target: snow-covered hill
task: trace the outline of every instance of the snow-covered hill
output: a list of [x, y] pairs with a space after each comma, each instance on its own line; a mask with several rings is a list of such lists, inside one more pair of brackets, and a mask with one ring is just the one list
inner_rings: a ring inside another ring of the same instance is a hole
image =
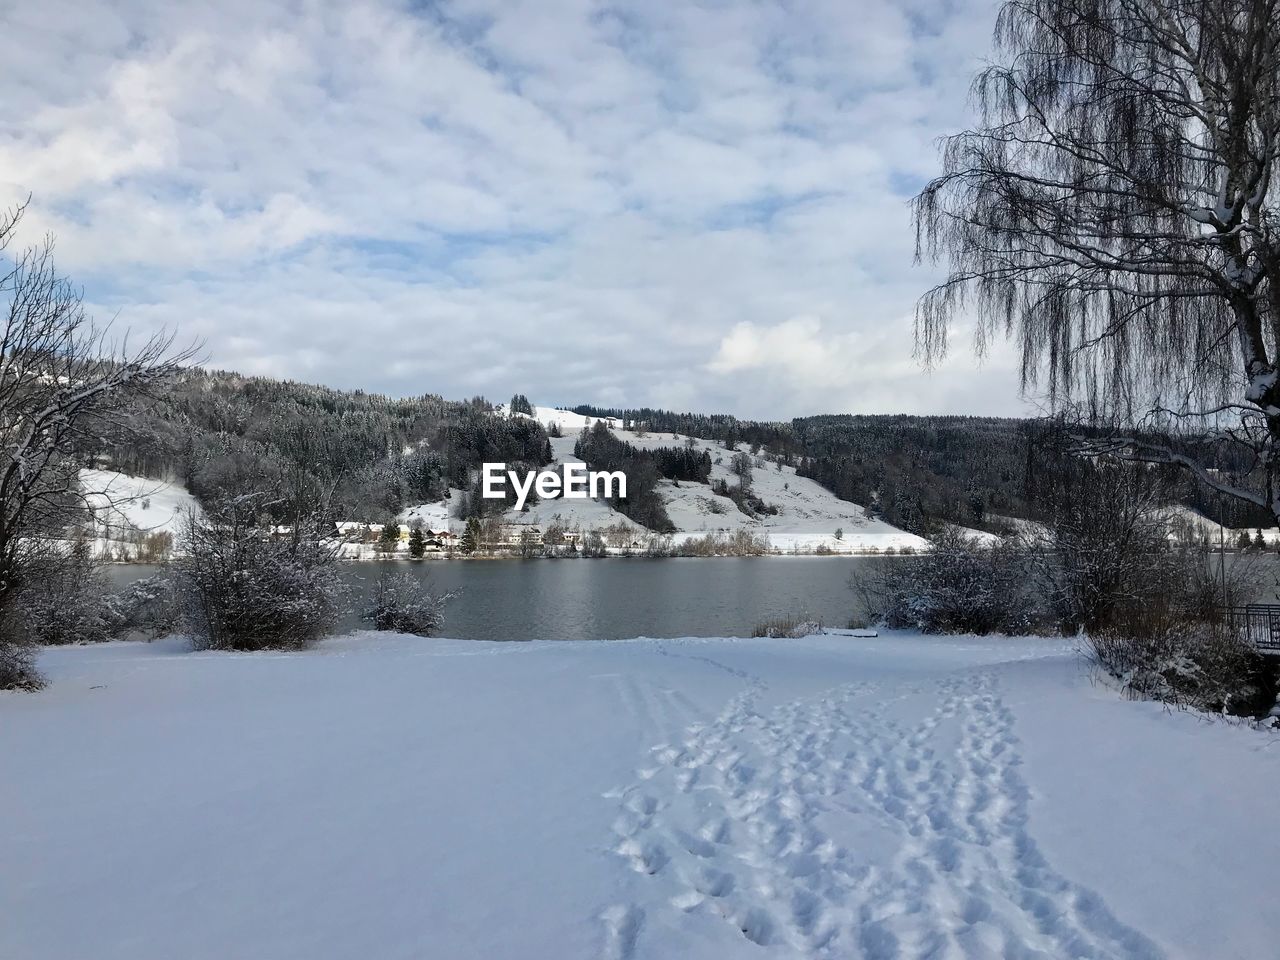
[[[715, 495], [707, 484], [660, 482], [660, 493], [678, 533], [673, 540], [744, 529], [767, 537], [774, 548], [784, 553], [824, 551], [850, 553], [926, 547], [925, 541], [885, 522], [867, 517], [862, 506], [840, 499], [814, 481], [797, 476], [794, 467], [761, 461], [764, 465], [753, 469], [752, 483], [756, 495], [779, 510], [776, 515], [747, 516], [727, 497]], [[564, 436], [551, 439], [556, 464], [582, 461], [572, 455], [579, 434], [602, 418], [619, 437], [637, 448], [682, 447], [689, 441], [679, 434], [626, 432], [616, 419], [591, 417], [551, 407], [535, 406], [533, 417], [545, 426], [556, 425]], [[557, 499], [540, 502], [526, 512], [508, 511], [508, 522], [545, 525], [556, 520], [585, 531], [620, 524], [636, 526], [605, 502]], [[693, 439], [698, 450], [708, 452], [713, 462], [712, 479], [724, 479], [731, 486], [738, 482], [728, 466], [734, 453], [709, 440]], [[405, 512], [404, 518], [439, 514], [444, 505], [424, 505]]]
[[268, 960], [494, 960], [907, 960], [911, 958], [1182, 960], [1274, 958], [1280, 933], [1274, 886], [1280, 836], [1271, 826], [1280, 785], [1280, 753], [1266, 734], [1124, 698], [1090, 681], [1067, 641], [1006, 638], [816, 637], [793, 641], [712, 639], [498, 643], [366, 634], [326, 642], [308, 653], [196, 654], [178, 640], [46, 648], [38, 665], [52, 683], [40, 694], [0, 693], [0, 957], [18, 960]]

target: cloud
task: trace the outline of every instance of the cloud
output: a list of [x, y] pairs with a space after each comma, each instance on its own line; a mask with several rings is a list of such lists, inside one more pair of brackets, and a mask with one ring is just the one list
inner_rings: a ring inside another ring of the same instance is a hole
[[61, 265], [83, 285], [92, 307], [138, 329], [170, 327], [203, 339], [211, 362], [225, 367], [393, 392], [504, 397], [517, 390], [545, 402], [657, 404], [775, 417], [833, 410], [1012, 412], [1015, 367], [998, 351], [981, 371], [962, 349], [946, 368], [924, 377], [911, 356], [911, 305], [937, 274], [914, 265], [907, 198], [936, 168], [935, 138], [964, 121], [966, 80], [987, 48], [992, 1], [770, 0], [749, 4], [605, 4], [587, 0], [404, 2], [400, 0], [229, 0], [208, 6], [121, 0], [50, 0], [1, 12], [0, 51], [15, 78], [0, 109], [0, 199], [34, 195], [25, 235], [56, 233]]
[[[914, 357], [900, 354], [891, 340], [901, 325], [890, 324], [889, 343], [883, 333], [857, 330], [843, 333], [825, 331], [820, 318], [801, 316], [767, 327], [748, 322], [736, 324], [721, 340], [708, 368], [712, 373], [744, 382], [795, 409], [873, 413], [957, 412], [944, 406], [950, 400], [969, 399], [982, 390], [966, 356], [961, 363], [955, 358], [935, 369], [922, 370]], [[995, 371], [998, 380], [1006, 380], [1013, 363], [1008, 347], [998, 347], [995, 356], [985, 359], [985, 377]]]

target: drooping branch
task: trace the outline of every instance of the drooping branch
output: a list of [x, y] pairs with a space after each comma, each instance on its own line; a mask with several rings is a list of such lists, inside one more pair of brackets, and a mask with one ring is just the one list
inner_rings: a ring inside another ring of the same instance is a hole
[[[1044, 386], [1052, 403], [1082, 399], [1103, 421], [1131, 424], [1168, 406], [1161, 398], [1182, 397], [1182, 408], [1214, 411], [1205, 428], [1214, 429], [1226, 409], [1260, 415], [1264, 440], [1258, 462], [1271, 472], [1280, 435], [1280, 206], [1274, 185], [1280, 158], [1280, 0], [1010, 0], [1001, 10], [994, 35], [1003, 60], [979, 73], [972, 88], [982, 123], [943, 142], [942, 172], [914, 200], [918, 259], [946, 261], [949, 276], [920, 300], [916, 320], [917, 352], [927, 364], [946, 354], [950, 326], [962, 315], [974, 323], [979, 352], [997, 335], [1015, 339], [1021, 350], [1024, 389]], [[1220, 489], [1189, 454], [1148, 451]], [[1222, 492], [1256, 503], [1251, 487]]]

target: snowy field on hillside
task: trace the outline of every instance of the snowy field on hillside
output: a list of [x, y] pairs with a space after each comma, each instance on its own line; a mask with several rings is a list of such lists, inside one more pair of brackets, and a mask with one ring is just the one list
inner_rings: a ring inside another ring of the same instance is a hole
[[[824, 551], [845, 554], [875, 551], [928, 548], [925, 540], [880, 520], [867, 518], [861, 505], [842, 500], [816, 482], [796, 475], [795, 467], [767, 464], [753, 470], [753, 489], [767, 504], [779, 508], [776, 515], [746, 516], [728, 497], [714, 495], [707, 484], [660, 482], [659, 491], [677, 531], [675, 542], [716, 532], [729, 533], [744, 528], [767, 538], [775, 549], [783, 553]], [[584, 531], [618, 524], [635, 525], [604, 501], [554, 499], [538, 503], [526, 512], [508, 511], [508, 522], [546, 525], [555, 519]], [[550, 407], [535, 406], [533, 418], [547, 427], [558, 425], [564, 436], [552, 439], [554, 464], [582, 462], [572, 453], [580, 432], [596, 421], [590, 417]], [[677, 434], [646, 432], [643, 436], [623, 429], [617, 420], [608, 417], [605, 421], [620, 439], [641, 449], [685, 446], [687, 437]], [[696, 449], [708, 452], [713, 462], [712, 477], [736, 486], [738, 479], [730, 469], [731, 452], [709, 440], [693, 439]], [[429, 506], [408, 510], [403, 516], [409, 519]]]
[[179, 541], [187, 516], [201, 513], [198, 501], [178, 482], [139, 477], [104, 469], [82, 469], [79, 473], [80, 488], [86, 505], [91, 510], [96, 552], [100, 556], [127, 557], [136, 556], [139, 539], [148, 535], [162, 533], [170, 535], [175, 543]]
[[1093, 684], [1061, 642], [903, 636], [500, 644], [360, 634], [299, 654], [235, 655], [187, 652], [180, 641], [47, 649], [40, 662], [52, 685], [38, 694], [0, 694], [0, 905], [0, 957], [46, 960], [518, 958], [525, 960], [803, 958], [1257, 958], [1275, 956], [1280, 930], [1274, 890], [1280, 839], [1273, 822], [1280, 789], [1280, 742], [1268, 734], [1129, 701]]

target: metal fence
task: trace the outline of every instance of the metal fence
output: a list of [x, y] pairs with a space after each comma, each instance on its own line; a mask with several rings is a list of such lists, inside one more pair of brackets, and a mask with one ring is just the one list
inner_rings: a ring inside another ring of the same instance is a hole
[[1273, 656], [1280, 656], [1280, 604], [1250, 604], [1242, 606], [1228, 607], [1223, 609], [1224, 619], [1229, 625], [1238, 630], [1262, 653]]

